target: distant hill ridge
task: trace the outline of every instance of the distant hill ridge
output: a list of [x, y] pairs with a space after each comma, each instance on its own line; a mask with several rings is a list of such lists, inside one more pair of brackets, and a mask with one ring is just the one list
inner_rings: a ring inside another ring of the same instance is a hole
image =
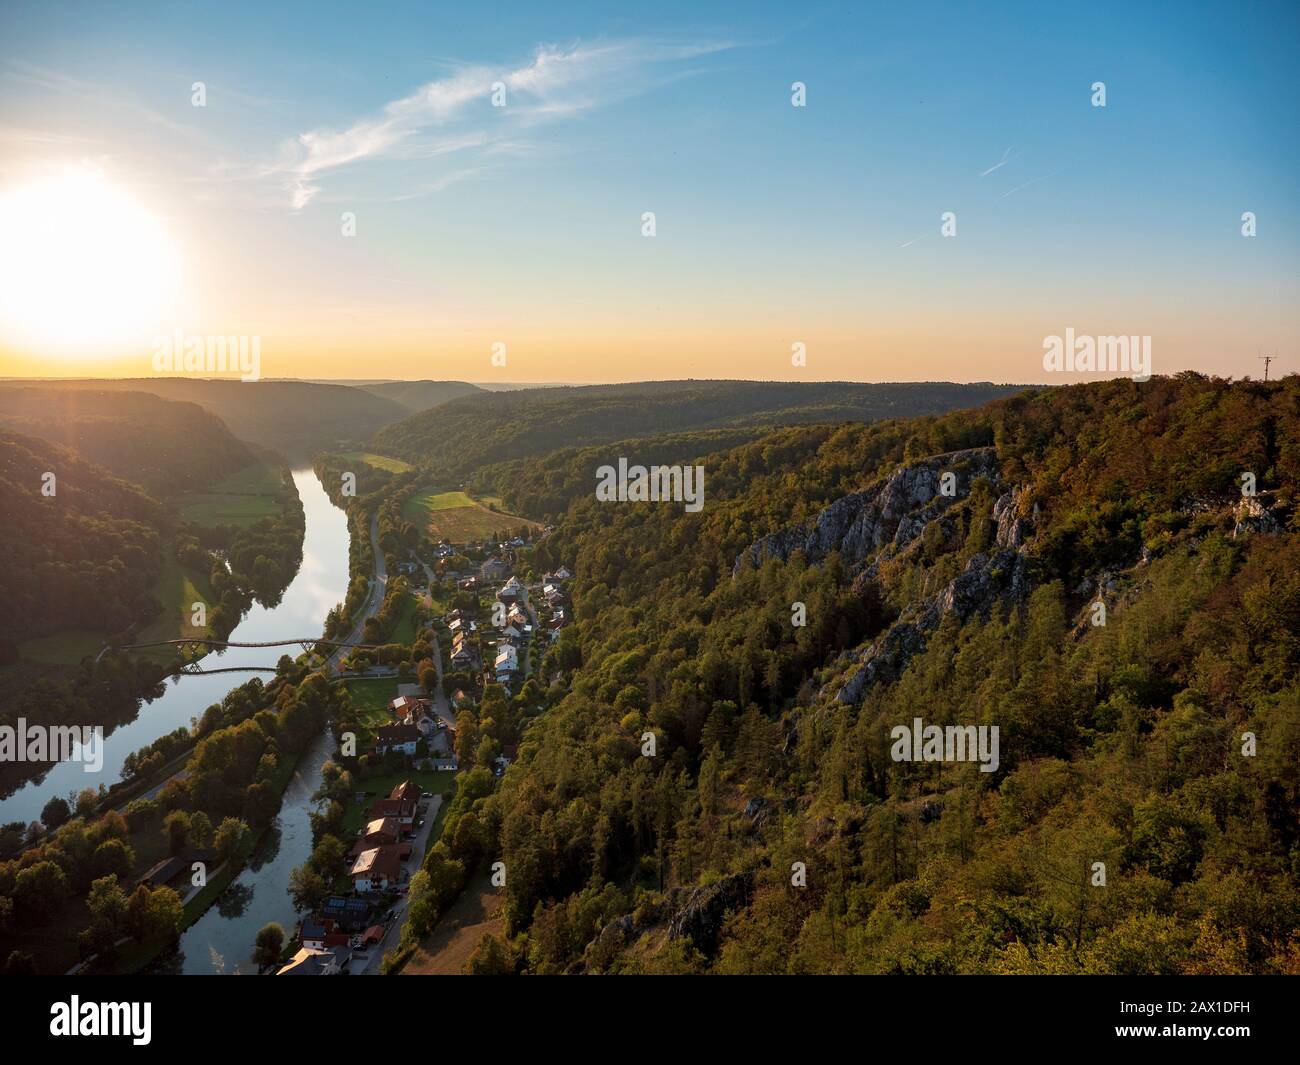
[[423, 411], [464, 396], [478, 394], [484, 391], [476, 385], [459, 381], [418, 380], [414, 381], [389, 381], [355, 386], [361, 390], [399, 404], [411, 412]]
[[53, 442], [127, 480], [140, 485], [156, 496], [197, 489], [236, 471], [253, 459], [249, 448], [234, 437], [220, 418], [196, 403], [170, 400], [142, 391], [0, 386], [0, 427]]
[[683, 380], [533, 389], [478, 394], [457, 399], [379, 430], [372, 438], [372, 448], [451, 474], [466, 474], [483, 465], [522, 458], [564, 448], [681, 431], [826, 422], [861, 422], [887, 418], [940, 414], [975, 406], [1024, 390], [1025, 385], [937, 382], [869, 384], [849, 382], [779, 382]]
[[266, 380], [247, 383], [235, 380], [160, 376], [128, 379], [14, 379], [0, 384], [62, 391], [141, 392], [171, 400], [196, 403], [219, 417], [236, 437], [274, 450], [294, 461], [304, 461], [321, 450], [345, 449], [364, 443], [377, 429], [400, 420], [420, 410], [481, 391], [474, 385], [456, 381], [395, 381], [358, 384], [286, 380]]

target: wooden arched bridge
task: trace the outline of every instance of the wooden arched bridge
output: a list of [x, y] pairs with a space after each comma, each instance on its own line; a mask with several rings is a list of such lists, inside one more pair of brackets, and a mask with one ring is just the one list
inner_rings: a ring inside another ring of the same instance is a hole
[[299, 647], [305, 653], [311, 653], [322, 647], [334, 650], [345, 648], [364, 650], [378, 650], [378, 645], [328, 639], [319, 637], [260, 642], [240, 642], [201, 637], [191, 637], [171, 640], [112, 646], [106, 644], [97, 657], [98, 662], [108, 651], [134, 651], [158, 647], [175, 647], [180, 651], [182, 662], [175, 672], [188, 675], [202, 675], [231, 672], [277, 672], [277, 666], [237, 666], [208, 669], [199, 668], [202, 659], [209, 651], [234, 647], [249, 648]]

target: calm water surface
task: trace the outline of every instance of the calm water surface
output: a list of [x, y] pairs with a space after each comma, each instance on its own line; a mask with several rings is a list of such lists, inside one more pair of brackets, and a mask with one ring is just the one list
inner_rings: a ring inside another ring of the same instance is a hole
[[[309, 638], [321, 635], [327, 611], [345, 599], [348, 583], [349, 532], [346, 515], [330, 502], [312, 469], [293, 470], [293, 478], [305, 511], [305, 531], [302, 566], [278, 605], [271, 609], [255, 603], [228, 639], [251, 642], [290, 638]], [[38, 820], [43, 806], [54, 795], [68, 796], [89, 786], [117, 782], [125, 756], [199, 717], [207, 707], [222, 700], [226, 693], [260, 674], [226, 673], [207, 676], [185, 676], [167, 681], [165, 693], [154, 701], [142, 703], [136, 718], [104, 737], [104, 765], [100, 773], [86, 773], [82, 763], [73, 761], [57, 764], [40, 782], [29, 782], [0, 804], [0, 823]], [[248, 665], [274, 666], [281, 653], [298, 654], [297, 647], [283, 648], [232, 648], [204, 657], [205, 668]]]

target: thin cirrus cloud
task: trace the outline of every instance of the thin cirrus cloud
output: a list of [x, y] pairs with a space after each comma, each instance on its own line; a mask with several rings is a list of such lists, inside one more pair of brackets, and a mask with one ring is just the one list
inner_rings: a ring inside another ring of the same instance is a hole
[[983, 178], [1007, 165], [1014, 157], [1012, 148], [1008, 147], [1004, 152], [999, 162], [981, 172], [979, 176]]
[[[483, 65], [464, 66], [445, 77], [424, 84], [410, 94], [385, 105], [380, 112], [340, 130], [309, 129], [284, 147], [282, 162], [272, 170], [281, 175], [293, 210], [302, 209], [320, 193], [328, 174], [364, 161], [428, 158], [456, 152], [478, 153], [483, 156], [513, 152], [519, 145], [519, 130], [531, 124], [576, 116], [690, 74], [689, 61], [729, 49], [732, 44], [668, 44], [633, 40], [567, 47], [540, 46], [529, 63], [513, 69]], [[504, 112], [491, 107], [491, 97], [498, 84], [506, 89]], [[464, 176], [481, 170], [473, 164], [458, 172]]]

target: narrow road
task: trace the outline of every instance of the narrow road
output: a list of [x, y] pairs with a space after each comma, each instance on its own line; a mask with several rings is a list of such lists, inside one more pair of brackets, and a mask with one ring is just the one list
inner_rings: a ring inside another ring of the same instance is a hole
[[437, 678], [437, 684], [432, 702], [434, 711], [441, 720], [450, 727], [454, 728], [456, 723], [455, 716], [443, 686], [443, 669], [439, 644], [437, 634], [431, 631], [430, 635]]
[[[400, 943], [401, 933], [407, 918], [409, 895], [403, 894], [395, 905], [396, 915], [388, 928], [382, 941], [372, 948], [361, 967], [353, 971], [355, 975], [379, 975], [384, 955]], [[431, 831], [440, 810], [443, 797], [435, 794], [429, 800], [428, 809], [424, 816], [424, 822], [417, 832], [413, 840], [411, 856], [407, 868], [413, 874], [420, 869]]]
[[425, 605], [431, 607], [432, 605], [432, 598], [429, 592], [429, 585], [436, 579], [436, 575], [432, 568], [417, 555], [413, 549], [410, 552], [412, 558], [421, 565], [424, 570], [426, 577], [426, 585], [422, 593], [422, 599]]
[[[437, 684], [433, 701], [433, 708], [438, 717], [453, 729], [456, 722], [443, 686], [443, 667], [439, 641], [436, 633], [431, 627], [429, 634], [437, 677]], [[432, 607], [432, 598], [428, 590], [428, 585], [438, 578], [431, 567], [411, 551], [411, 556], [423, 567], [427, 581], [426, 586], [422, 595], [422, 600], [426, 607]]]
[[[361, 643], [366, 620], [377, 615], [383, 603], [386, 592], [387, 574], [384, 556], [379, 544], [378, 520], [377, 514], [371, 517], [370, 536], [375, 569], [367, 599], [353, 629], [343, 642], [352, 643]], [[329, 673], [338, 670], [338, 665], [348, 648], [337, 648], [326, 661], [323, 668]]]
[[[532, 626], [532, 635], [529, 643], [525, 669], [523, 675], [526, 681], [532, 673], [536, 664], [534, 660], [542, 635], [544, 631], [540, 623], [532, 602], [533, 592], [529, 590], [529, 600], [524, 606]], [[537, 589], [539, 595], [542, 587], [539, 583]]]

